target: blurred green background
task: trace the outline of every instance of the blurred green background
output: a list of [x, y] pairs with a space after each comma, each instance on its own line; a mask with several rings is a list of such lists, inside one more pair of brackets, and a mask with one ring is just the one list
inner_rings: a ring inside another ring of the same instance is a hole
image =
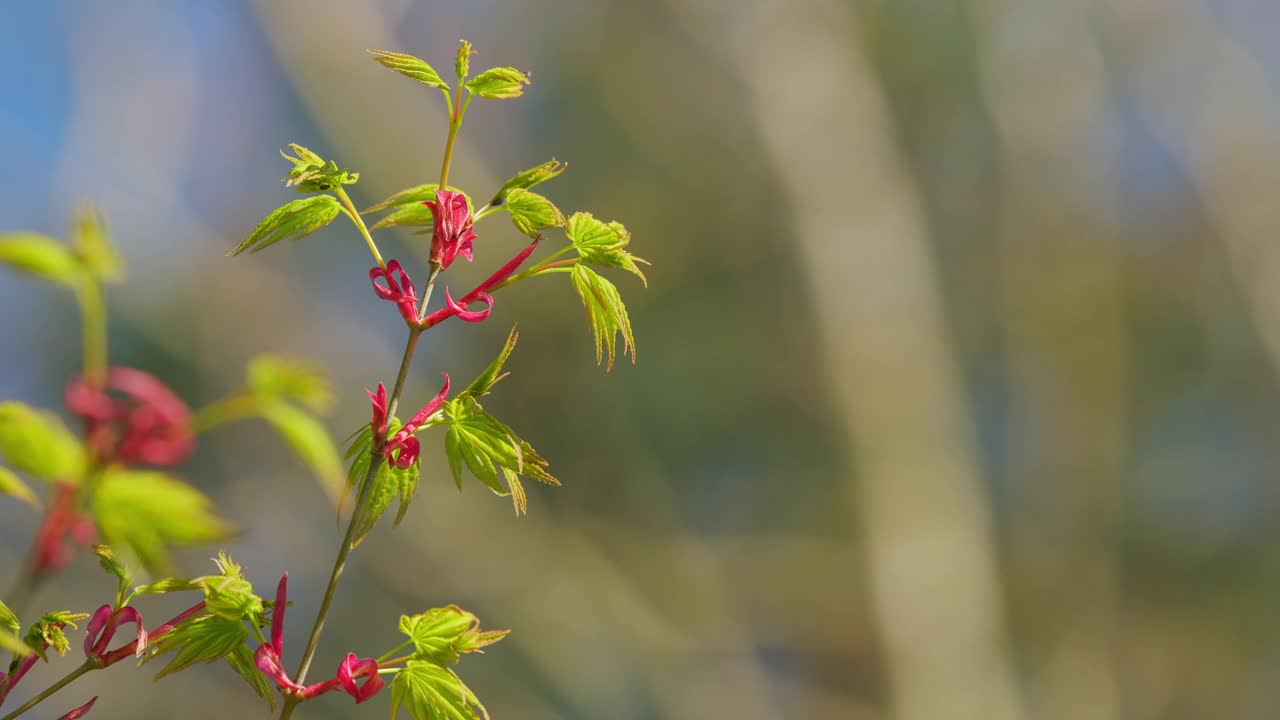
[[[292, 353], [322, 365], [340, 390], [329, 427], [339, 440], [369, 417], [362, 389], [392, 378], [403, 342], [398, 318], [368, 290], [368, 251], [346, 224], [251, 257], [224, 257], [269, 210], [291, 199], [278, 149], [296, 141], [363, 174], [352, 193], [360, 207], [437, 176], [445, 124], [439, 95], [370, 63], [365, 47], [411, 52], [447, 69], [460, 36], [476, 44], [473, 68], [511, 64], [534, 73], [525, 98], [471, 106], [451, 180], [480, 197], [515, 172], [556, 156], [571, 167], [543, 190], [562, 208], [625, 222], [637, 254], [653, 261], [649, 288], [619, 276], [639, 343], [639, 363], [597, 370], [581, 305], [560, 276], [504, 290], [488, 323], [449, 323], [426, 337], [407, 397], [428, 399], [443, 368], [467, 379], [494, 355], [513, 322], [522, 330], [510, 378], [487, 405], [549, 457], [563, 489], [530, 485], [527, 518], [474, 483], [453, 490], [437, 436], [427, 438], [420, 496], [400, 530], [377, 529], [345, 577], [317, 661], [317, 673], [353, 647], [393, 645], [397, 615], [455, 601], [512, 636], [459, 668], [496, 718], [896, 718], [914, 720], [1272, 718], [1280, 708], [1280, 484], [1280, 392], [1280, 201], [1280, 6], [1268, 0], [690, 0], [573, 2], [262, 1], [255, 3], [11, 3], [0, 26], [1, 227], [64, 235], [69, 211], [85, 199], [102, 206], [129, 265], [129, 283], [110, 289], [112, 361], [154, 371], [197, 407], [240, 386], [245, 361], [258, 352]], [[340, 534], [313, 479], [260, 423], [214, 433], [183, 470], [245, 531], [229, 548], [264, 591], [287, 569], [296, 603], [288, 633], [295, 663]], [[3, 273], [0, 281], [0, 397], [59, 408], [62, 384], [79, 368], [79, 321], [70, 296]], [[103, 695], [94, 718], [265, 716], [259, 701], [223, 666], [164, 679], [122, 668], [83, 679], [71, 696]], [[84, 559], [41, 592], [40, 605], [83, 608], [110, 589]], [[505, 221], [490, 220], [455, 285], [467, 286], [523, 245]], [[16, 567], [38, 518], [24, 507], [0, 502], [0, 576]], [[313, 718], [386, 713], [386, 692], [365, 708], [335, 694], [301, 710]], [[423, 268], [423, 237], [384, 231], [383, 254]], [[182, 553], [182, 572], [204, 574], [212, 548]], [[69, 695], [29, 716], [51, 719], [73, 705]]]

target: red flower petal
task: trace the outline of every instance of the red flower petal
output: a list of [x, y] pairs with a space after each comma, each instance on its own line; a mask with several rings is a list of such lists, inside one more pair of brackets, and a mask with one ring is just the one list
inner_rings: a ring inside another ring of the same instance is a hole
[[287, 571], [282, 577], [278, 585], [275, 604], [272, 610], [271, 643], [278, 657], [283, 654], [283, 634], [285, 611], [287, 604]]
[[86, 656], [92, 658], [101, 656], [103, 649], [97, 647], [99, 639], [109, 640], [109, 638], [102, 638], [103, 630], [112, 616], [113, 612], [112, 605], [104, 604], [94, 612], [86, 627], [86, 634], [84, 642], [84, 652]]
[[492, 311], [493, 303], [492, 297], [486, 293], [479, 293], [473, 300], [487, 303], [485, 309], [477, 311], [470, 311], [466, 309], [466, 306], [454, 301], [446, 286], [445, 293], [445, 297], [446, 305], [454, 311], [454, 315], [466, 322], [480, 322], [486, 319]]
[[62, 716], [57, 720], [76, 720], [86, 715], [96, 702], [99, 696], [93, 696], [88, 702], [81, 706], [72, 710]]
[[[360, 659], [353, 653], [349, 653], [340, 665], [338, 670], [337, 677], [344, 690], [356, 700], [357, 705], [370, 699], [386, 685], [377, 672], [378, 668], [377, 662], [373, 658]], [[357, 685], [356, 680], [359, 676], [367, 678], [363, 685]]]

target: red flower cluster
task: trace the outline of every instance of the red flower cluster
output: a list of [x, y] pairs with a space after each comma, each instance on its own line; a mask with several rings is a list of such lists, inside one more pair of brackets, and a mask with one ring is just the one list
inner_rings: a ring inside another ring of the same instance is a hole
[[[284, 574], [278, 586], [275, 605], [272, 610], [271, 642], [261, 644], [255, 653], [255, 661], [260, 671], [275, 682], [282, 692], [306, 700], [339, 688], [351, 695], [358, 704], [371, 698], [384, 687], [385, 683], [378, 674], [378, 664], [374, 658], [359, 659], [354, 653], [349, 653], [340, 664], [335, 677], [326, 681], [306, 686], [294, 681], [283, 668], [283, 628], [287, 599], [287, 574]], [[363, 684], [356, 683], [358, 678], [366, 678]]]
[[[391, 259], [385, 267], [374, 267], [369, 272], [369, 277], [379, 298], [396, 303], [401, 315], [410, 326], [426, 329], [455, 316], [466, 322], [481, 322], [491, 314], [494, 301], [488, 291], [493, 289], [509, 278], [532, 253], [541, 238], [536, 238], [533, 242], [477, 287], [456, 301], [445, 287], [445, 307], [427, 316], [420, 322], [416, 316], [417, 295], [414, 284], [399, 262]], [[434, 222], [430, 261], [441, 269], [449, 267], [459, 255], [471, 261], [476, 235], [472, 229], [473, 219], [464, 194], [445, 190], [436, 190], [436, 201], [425, 201], [433, 213]], [[476, 302], [483, 303], [485, 307], [480, 310], [468, 310], [469, 305]]]
[[104, 666], [108, 664], [108, 660], [116, 651], [109, 651], [107, 647], [121, 624], [133, 623], [136, 628], [136, 640], [133, 644], [133, 654], [140, 657], [147, 647], [148, 634], [144, 626], [141, 615], [134, 607], [125, 606], [116, 611], [111, 604], [104, 604], [92, 615], [86, 628], [86, 636], [84, 642], [84, 650], [86, 657]]
[[[488, 292], [509, 278], [533, 252], [540, 241], [540, 236], [532, 242], [487, 279], [471, 291], [455, 302], [445, 287], [446, 306], [426, 316], [421, 324], [423, 328], [428, 328], [455, 316], [467, 322], [480, 322], [488, 317], [493, 307], [493, 298]], [[473, 302], [482, 302], [486, 305], [485, 309], [478, 311], [467, 311], [466, 306]]]
[[194, 436], [189, 426], [190, 410], [167, 386], [150, 374], [128, 367], [113, 367], [108, 369], [105, 384], [92, 383], [80, 375], [67, 386], [64, 400], [70, 410], [84, 419], [87, 431], [88, 443], [98, 462], [136, 463], [159, 466], [175, 465], [186, 459], [195, 448]]
[[[393, 259], [388, 262], [386, 268], [374, 267], [368, 272], [375, 291], [380, 298], [388, 301], [395, 302], [403, 318], [410, 323], [416, 323], [417, 298], [415, 286], [398, 261]], [[384, 287], [377, 280], [384, 279], [387, 283]], [[394, 277], [398, 274], [399, 280]]]
[[387, 396], [385, 386], [380, 382], [376, 393], [366, 390], [372, 404], [373, 416], [371, 424], [373, 435], [374, 450], [385, 456], [389, 465], [404, 469], [410, 467], [417, 459], [420, 453], [420, 443], [413, 435], [421, 424], [427, 420], [443, 406], [450, 387], [450, 379], [447, 373], [443, 373], [445, 380], [444, 385], [437, 395], [405, 424], [399, 430], [392, 438], [386, 439], [388, 428], [388, 419]]
[[464, 194], [438, 188], [435, 194], [436, 200], [422, 203], [431, 210], [434, 222], [431, 250], [431, 262], [447, 269], [460, 254], [468, 260], [472, 261], [472, 244], [476, 236], [472, 229], [473, 218]]

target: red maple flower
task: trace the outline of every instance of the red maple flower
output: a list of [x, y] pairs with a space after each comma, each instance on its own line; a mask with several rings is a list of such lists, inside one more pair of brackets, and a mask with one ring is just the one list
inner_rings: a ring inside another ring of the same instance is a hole
[[465, 257], [469, 262], [472, 258], [472, 243], [476, 236], [472, 229], [473, 218], [464, 194], [438, 188], [435, 194], [435, 201], [426, 201], [422, 203], [430, 208], [434, 219], [430, 261], [442, 268], [448, 268], [459, 255]]
[[159, 466], [174, 465], [186, 459], [195, 448], [194, 435], [189, 425], [190, 409], [171, 390], [155, 377], [142, 371], [125, 367], [110, 367], [104, 384], [91, 383], [83, 376], [77, 376], [65, 390], [65, 402], [70, 410], [84, 419], [87, 428], [88, 444], [100, 463], [116, 461], [128, 464], [138, 463]]
[[[450, 387], [450, 379], [448, 373], [443, 373], [445, 380], [444, 385], [437, 395], [407, 422], [400, 429], [381, 449], [389, 465], [404, 469], [410, 467], [418, 458], [420, 451], [419, 441], [413, 436], [417, 429], [443, 406]], [[375, 402], [375, 420], [377, 416], [377, 406]]]
[[[525, 248], [518, 253], [491, 276], [456, 302], [445, 287], [446, 306], [426, 316], [420, 326], [424, 328], [429, 328], [454, 316], [468, 322], [480, 322], [488, 317], [493, 307], [493, 298], [488, 292], [509, 278], [535, 250], [541, 238], [539, 235]], [[467, 311], [467, 306], [474, 302], [483, 302], [486, 306], [482, 311]]]
[[[283, 667], [283, 628], [287, 599], [287, 573], [281, 578], [272, 612], [271, 638], [269, 642], [260, 645], [255, 654], [255, 662], [261, 672], [275, 682], [284, 694], [307, 700], [336, 689], [342, 689], [352, 696], [358, 704], [372, 698], [385, 684], [378, 674], [378, 663], [372, 658], [360, 659], [353, 653], [349, 653], [339, 666], [336, 676], [329, 680], [304, 686], [291, 678]], [[363, 685], [357, 686], [356, 679], [363, 677], [368, 678]]]
[[87, 626], [84, 647], [85, 656], [104, 666], [110, 653], [108, 646], [121, 624], [132, 623], [136, 626], [136, 639], [134, 645], [134, 654], [140, 657], [147, 647], [148, 634], [144, 626], [141, 615], [134, 607], [126, 606], [116, 610], [109, 604], [104, 604], [92, 615]]
[[[381, 267], [374, 267], [368, 272], [375, 291], [380, 298], [396, 303], [400, 313], [406, 321], [412, 323], [416, 322], [417, 299], [415, 286], [399, 262], [393, 259], [388, 262], [385, 268]], [[379, 284], [378, 279], [385, 280], [386, 286]]]

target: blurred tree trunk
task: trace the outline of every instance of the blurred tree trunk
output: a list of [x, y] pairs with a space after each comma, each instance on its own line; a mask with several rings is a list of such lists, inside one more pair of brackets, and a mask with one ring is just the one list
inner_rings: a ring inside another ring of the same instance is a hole
[[850, 508], [862, 519], [873, 600], [887, 657], [894, 716], [908, 720], [1008, 720], [1022, 716], [1006, 649], [1003, 607], [988, 510], [975, 454], [965, 395], [947, 338], [938, 281], [915, 189], [901, 160], [881, 92], [861, 46], [851, 8], [840, 2], [784, 3], [742, 3], [716, 8], [675, 3], [711, 43], [719, 39], [747, 90], [767, 151], [777, 168], [784, 201], [762, 203], [762, 209], [788, 208], [809, 275], [815, 317], [825, 348], [824, 362], [835, 403], [845, 417], [858, 475], [849, 481]]
[[1117, 577], [1113, 546], [1128, 455], [1129, 361], [1122, 269], [1116, 257], [1118, 239], [1109, 224], [1114, 212], [1113, 163], [1106, 152], [1106, 85], [1100, 52], [1089, 26], [1089, 3], [1025, 4], [1008, 0], [974, 0], [981, 87], [999, 136], [998, 247], [1010, 396], [1009, 426], [1018, 433], [1008, 470], [1013, 496], [1036, 498], [1034, 508], [1015, 502], [1011, 518], [1014, 562], [1029, 575], [1035, 617], [1029, 617], [1025, 633], [1037, 662], [1035, 677], [1047, 718], [1111, 720], [1122, 716], [1117, 690]]

